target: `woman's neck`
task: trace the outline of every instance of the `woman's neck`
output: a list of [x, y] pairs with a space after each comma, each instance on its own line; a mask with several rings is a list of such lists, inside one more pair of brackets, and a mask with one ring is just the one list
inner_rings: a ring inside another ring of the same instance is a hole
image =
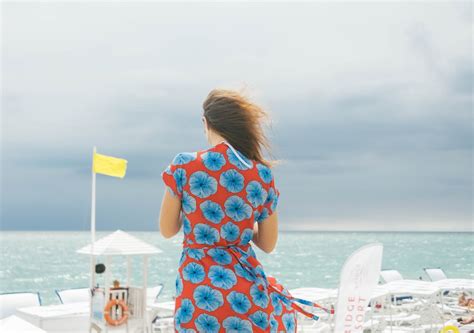
[[226, 141], [226, 139], [220, 135], [214, 132], [210, 132], [209, 138], [209, 142], [211, 146], [214, 146], [224, 141]]

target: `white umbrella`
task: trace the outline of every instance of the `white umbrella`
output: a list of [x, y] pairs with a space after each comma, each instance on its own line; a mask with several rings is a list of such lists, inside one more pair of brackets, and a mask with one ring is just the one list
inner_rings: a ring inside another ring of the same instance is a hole
[[25, 333], [47, 333], [46, 331], [33, 325], [27, 321], [24, 320], [14, 315], [10, 316], [0, 320], [0, 331], [3, 333], [20, 333], [18, 332]]

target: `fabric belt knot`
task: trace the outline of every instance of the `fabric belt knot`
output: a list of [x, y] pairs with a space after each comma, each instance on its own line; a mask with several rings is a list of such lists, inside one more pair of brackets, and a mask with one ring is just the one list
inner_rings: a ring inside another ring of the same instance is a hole
[[192, 244], [183, 244], [183, 251], [187, 251], [189, 249], [199, 249], [206, 250], [216, 248], [229, 250], [234, 257], [235, 257], [242, 267], [257, 284], [258, 288], [262, 291], [270, 289], [278, 294], [280, 299], [287, 305], [289, 305], [294, 309], [307, 317], [316, 320], [320, 317], [305, 310], [299, 305], [297, 303], [307, 306], [318, 308], [330, 314], [334, 314], [334, 309], [328, 309], [316, 303], [306, 300], [294, 297], [289, 294], [285, 293], [283, 287], [277, 283], [273, 277], [267, 277], [256, 258], [252, 255], [253, 251], [249, 243], [245, 244], [238, 244], [215, 246], [194, 243]]

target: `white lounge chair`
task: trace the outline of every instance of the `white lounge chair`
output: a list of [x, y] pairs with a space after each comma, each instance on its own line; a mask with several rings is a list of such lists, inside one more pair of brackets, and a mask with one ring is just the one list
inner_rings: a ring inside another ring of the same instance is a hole
[[426, 274], [432, 282], [447, 279], [447, 277], [444, 271], [440, 268], [424, 268], [424, 270]]
[[0, 320], [0, 332], [5, 333], [45, 333], [48, 332], [36, 326], [21, 318], [14, 315], [12, 315]]
[[6, 317], [15, 314], [17, 308], [32, 306], [41, 306], [41, 301], [40, 294], [37, 292], [17, 292], [13, 293], [8, 293], [0, 294], [0, 320]]
[[153, 287], [147, 288], [147, 305], [153, 304], [157, 302], [158, 298], [162, 291], [164, 286], [162, 285], [164, 284], [160, 284], [155, 287]]
[[380, 274], [381, 277], [384, 283], [388, 283], [394, 281], [403, 280], [403, 276], [401, 275], [399, 271], [392, 269], [388, 269], [390, 270], [382, 270]]
[[75, 288], [73, 289], [55, 290], [55, 292], [59, 299], [62, 304], [67, 304], [81, 302], [88, 302], [90, 301], [91, 293], [89, 288]]

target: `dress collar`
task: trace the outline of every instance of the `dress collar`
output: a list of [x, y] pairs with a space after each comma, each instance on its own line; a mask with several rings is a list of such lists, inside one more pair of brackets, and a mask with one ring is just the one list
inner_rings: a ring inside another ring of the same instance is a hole
[[219, 145], [224, 144], [228, 146], [236, 157], [238, 158], [240, 162], [248, 168], [252, 168], [252, 165], [247, 162], [243, 159], [241, 155], [228, 141], [224, 140], [215, 146]]

